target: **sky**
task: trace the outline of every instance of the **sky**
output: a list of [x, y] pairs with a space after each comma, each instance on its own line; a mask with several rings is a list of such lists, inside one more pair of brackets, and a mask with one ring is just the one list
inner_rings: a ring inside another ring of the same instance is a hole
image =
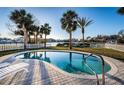
[[[9, 24], [13, 25], [13, 24], [9, 18], [10, 13], [16, 9], [25, 9], [27, 12], [32, 14], [37, 21], [35, 22], [40, 25], [45, 23], [49, 23], [52, 28], [51, 34], [47, 37], [49, 38], [60, 39], [67, 39], [69, 38], [69, 34], [64, 30], [61, 29], [61, 25], [60, 20], [64, 12], [65, 12], [68, 10], [73, 10], [77, 13], [79, 17], [86, 17], [91, 19], [94, 21], [93, 24], [89, 25], [85, 30], [85, 38], [88, 36], [95, 37], [93, 36], [102, 35], [109, 35], [116, 34], [122, 29], [124, 29], [124, 16], [117, 14], [117, 12], [118, 8], [116, 7], [47, 7], [29, 7], [25, 8], [7, 7], [1, 7], [0, 10], [0, 37], [15, 38], [17, 38], [16, 37], [12, 35], [10, 30], [8, 29], [7, 24]], [[79, 28], [74, 32], [73, 33], [73, 38], [81, 39], [81, 32]]]

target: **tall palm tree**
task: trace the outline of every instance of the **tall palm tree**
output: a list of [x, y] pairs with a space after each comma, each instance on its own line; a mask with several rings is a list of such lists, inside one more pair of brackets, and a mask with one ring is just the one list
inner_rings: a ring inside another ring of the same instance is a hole
[[38, 36], [40, 33], [40, 27], [38, 26], [36, 26], [36, 43], [38, 43]]
[[122, 7], [118, 9], [117, 13], [121, 15], [124, 15], [124, 7]]
[[31, 14], [26, 12], [24, 9], [19, 9], [21, 10], [16, 10], [12, 11], [9, 17], [10, 19], [11, 20], [16, 24], [18, 29], [22, 31], [23, 31], [24, 37], [24, 49], [26, 49], [26, 46], [28, 42], [28, 28], [32, 23], [33, 25], [33, 21], [34, 22], [32, 18], [33, 18]]
[[40, 38], [43, 38], [43, 26], [42, 24], [39, 30], [39, 34]]
[[34, 36], [34, 43], [37, 44], [38, 38], [38, 36], [40, 32], [40, 27], [36, 25], [32, 25], [31, 28], [31, 30]]
[[43, 33], [45, 36], [44, 46], [46, 49], [46, 44], [47, 40], [46, 39], [47, 35], [49, 35], [51, 31], [51, 28], [48, 23], [43, 24], [45, 25], [41, 25], [41, 31], [43, 31]]
[[28, 39], [29, 37], [28, 41], [30, 42], [27, 43], [32, 43], [31, 37], [33, 34], [32, 30], [30, 29], [28, 32]]
[[31, 37], [33, 34], [32, 27], [32, 23], [28, 28], [27, 26], [28, 35], [27, 33], [28, 37], [28, 43], [32, 43]]
[[76, 30], [77, 26], [77, 21], [76, 20], [78, 16], [77, 15], [75, 12], [76, 11], [69, 10], [68, 11], [64, 13], [61, 19], [61, 25], [62, 29], [66, 30], [68, 32], [69, 36], [69, 49], [72, 49], [72, 32]]
[[80, 29], [81, 29], [82, 35], [82, 42], [84, 45], [84, 39], [85, 27], [86, 27], [93, 23], [93, 20], [88, 19], [90, 18], [83, 17], [82, 18], [78, 18], [77, 20], [77, 24]]
[[34, 44], [35, 42], [35, 36], [36, 26], [35, 25], [31, 25], [30, 30], [31, 31], [30, 34], [34, 36], [33, 41]]

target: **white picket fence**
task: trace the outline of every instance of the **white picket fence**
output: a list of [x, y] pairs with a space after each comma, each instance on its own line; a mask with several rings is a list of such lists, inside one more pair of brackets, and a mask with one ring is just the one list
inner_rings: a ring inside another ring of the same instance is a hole
[[105, 46], [105, 48], [108, 48], [116, 50], [123, 51], [124, 53], [124, 45], [114, 44], [110, 44], [106, 43]]
[[[24, 49], [24, 44], [18, 44], [14, 43], [16, 44], [0, 44], [0, 51], [13, 50], [20, 49]], [[45, 46], [42, 44], [27, 44], [27, 49], [31, 49], [36, 48], [34, 49], [39, 48], [43, 48]], [[45, 45], [48, 47], [50, 47], [50, 44]]]

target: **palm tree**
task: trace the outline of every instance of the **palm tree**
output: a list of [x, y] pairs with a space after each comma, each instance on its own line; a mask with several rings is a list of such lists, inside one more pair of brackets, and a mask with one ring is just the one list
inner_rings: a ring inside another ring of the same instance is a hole
[[33, 24], [34, 21], [31, 19], [33, 18], [31, 14], [26, 12], [24, 9], [19, 9], [21, 10], [16, 10], [12, 11], [9, 17], [10, 17], [10, 21], [11, 19], [16, 25], [19, 30], [23, 31], [24, 37], [24, 49], [26, 49], [26, 46], [28, 42], [28, 29], [31, 24]]
[[29, 42], [27, 43], [32, 43], [31, 37], [33, 34], [32, 30], [30, 29], [28, 32], [28, 36], [29, 40], [28, 38]]
[[35, 42], [35, 34], [34, 34], [36, 30], [36, 26], [35, 25], [31, 25], [30, 30], [31, 31], [30, 34], [34, 36], [33, 41], [34, 44]]
[[36, 26], [36, 32], [35, 33], [36, 37], [35, 35], [36, 39], [35, 42], [38, 43], [38, 36], [40, 33], [40, 27], [38, 26]]
[[32, 43], [31, 36], [34, 34], [32, 30], [32, 25], [34, 24], [32, 24], [27, 28], [28, 34], [27, 33], [28, 37], [28, 43]]
[[40, 27], [36, 25], [32, 25], [31, 27], [31, 31], [34, 36], [34, 43], [37, 44], [38, 36], [40, 32]]
[[124, 15], [124, 7], [122, 7], [118, 9], [117, 13], [121, 15]]
[[46, 48], [46, 44], [47, 40], [46, 39], [47, 35], [49, 35], [51, 31], [51, 28], [48, 23], [43, 24], [45, 25], [41, 25], [41, 27], [40, 31], [43, 32], [44, 36], [45, 35], [44, 47]]
[[69, 49], [72, 49], [72, 32], [76, 30], [77, 26], [77, 20], [76, 22], [77, 17], [77, 13], [76, 15], [75, 11], [69, 10], [65, 13], [64, 13], [61, 19], [61, 25], [62, 29], [66, 30], [68, 32], [69, 36]]
[[[12, 31], [14, 35], [24, 36], [24, 32], [21, 30], [14, 30], [16, 31]], [[27, 32], [28, 38], [28, 43], [31, 43], [31, 35], [33, 35], [32, 31], [30, 30], [32, 29], [28, 29], [28, 34]]]
[[41, 27], [39, 29], [39, 35], [41, 39], [43, 36], [43, 25], [41, 25]]
[[84, 45], [84, 37], [85, 27], [86, 27], [93, 23], [93, 20], [88, 19], [90, 18], [83, 17], [82, 18], [78, 18], [77, 20], [77, 24], [80, 29], [81, 29], [82, 35], [82, 42]]
[[16, 30], [14, 31], [13, 32], [14, 35], [24, 36], [24, 34], [22, 30]]

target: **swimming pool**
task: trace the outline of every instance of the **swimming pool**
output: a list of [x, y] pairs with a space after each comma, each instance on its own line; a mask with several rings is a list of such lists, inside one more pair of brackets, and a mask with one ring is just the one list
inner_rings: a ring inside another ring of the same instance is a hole
[[[86, 61], [85, 61], [85, 57], [86, 57], [89, 55], [80, 53], [73, 52], [69, 52], [55, 51], [35, 51], [33, 52], [28, 52], [19, 54], [15, 56], [18, 59], [37, 59], [42, 61], [45, 62], [49, 63], [59, 68], [60, 69], [69, 73], [77, 74], [86, 73], [92, 75], [94, 74], [92, 70], [86, 65], [87, 63], [92, 69], [93, 67], [93, 69], [97, 74], [101, 74], [102, 72], [102, 64], [101, 59], [95, 56], [90, 56], [88, 57]], [[105, 72], [108, 72], [111, 68], [109, 64], [105, 63]], [[84, 63], [86, 62], [86, 64]]]

